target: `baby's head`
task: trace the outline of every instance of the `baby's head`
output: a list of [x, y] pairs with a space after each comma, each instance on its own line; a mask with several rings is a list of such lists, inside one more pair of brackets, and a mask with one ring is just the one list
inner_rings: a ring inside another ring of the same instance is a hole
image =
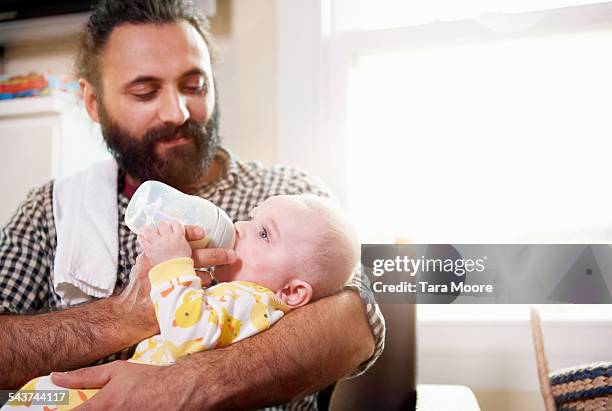
[[217, 267], [215, 274], [220, 281], [231, 281], [238, 280], [255, 282], [270, 289], [291, 308], [296, 308], [309, 302], [332, 294], [340, 290], [351, 274], [359, 260], [359, 243], [351, 226], [339, 208], [330, 201], [311, 195], [285, 195], [270, 198], [252, 210], [249, 221], [236, 222], [236, 241], [235, 248], [238, 258], [234, 264]]

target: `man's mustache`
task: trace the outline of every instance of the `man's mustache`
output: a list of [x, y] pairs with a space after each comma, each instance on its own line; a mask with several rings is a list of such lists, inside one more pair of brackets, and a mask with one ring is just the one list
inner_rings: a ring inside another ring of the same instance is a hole
[[206, 128], [194, 121], [188, 121], [179, 126], [171, 125], [163, 125], [154, 129], [147, 131], [143, 138], [143, 142], [148, 146], [156, 145], [158, 143], [169, 142], [177, 139], [179, 136], [187, 140], [196, 141], [203, 136], [207, 136]]

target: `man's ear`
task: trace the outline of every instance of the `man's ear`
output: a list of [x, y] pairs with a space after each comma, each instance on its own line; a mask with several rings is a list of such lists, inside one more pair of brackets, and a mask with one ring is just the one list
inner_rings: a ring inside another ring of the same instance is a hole
[[86, 80], [82, 78], [79, 80], [79, 84], [83, 97], [84, 104], [87, 111], [91, 119], [96, 122], [100, 123], [99, 110], [97, 100], [97, 96], [93, 85]]
[[292, 279], [287, 283], [276, 293], [276, 297], [292, 309], [297, 308], [308, 303], [312, 299], [313, 291], [311, 285], [304, 281], [297, 279]]

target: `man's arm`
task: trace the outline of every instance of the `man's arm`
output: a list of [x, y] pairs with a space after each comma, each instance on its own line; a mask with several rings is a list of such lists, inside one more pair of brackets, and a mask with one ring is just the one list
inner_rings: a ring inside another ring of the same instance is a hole
[[[14, 364], [0, 373], [0, 388], [9, 389], [19, 388], [31, 378], [57, 371], [67, 370], [88, 365], [97, 360], [126, 348], [155, 333], [158, 328], [151, 305], [148, 301], [148, 281], [132, 281], [122, 294], [105, 299], [59, 311], [34, 315], [0, 315], [0, 348], [0, 364]], [[146, 276], [147, 269], [142, 267], [142, 260], [138, 260], [133, 272]]]
[[143, 316], [124, 311], [119, 297], [111, 297], [107, 299], [56, 312], [34, 315], [0, 315], [0, 347], [0, 364], [12, 364], [0, 374], [0, 389], [16, 389], [32, 378], [56, 371], [68, 370], [88, 365], [99, 359], [119, 351], [153, 334], [156, 330], [142, 321]]
[[93, 399], [86, 402], [79, 410], [103, 410], [147, 407], [165, 409], [249, 409], [287, 402], [318, 390], [346, 375], [371, 356], [374, 349], [374, 340], [368, 324], [360, 297], [354, 291], [344, 291], [333, 296], [319, 300], [290, 313], [267, 331], [227, 347], [194, 354], [169, 367], [154, 367], [118, 362], [62, 374], [53, 374], [53, 381], [58, 385], [77, 388], [82, 387], [103, 388]]
[[[204, 396], [196, 384], [193, 394], [195, 405], [204, 404], [214, 409], [251, 409], [270, 405], [286, 403], [322, 389], [351, 372], [360, 364], [370, 358], [374, 350], [374, 340], [359, 296], [353, 291], [344, 291], [338, 294], [312, 303], [292, 312], [264, 333], [221, 350], [215, 350], [194, 356], [193, 360], [179, 363], [177, 372], [186, 372], [200, 383], [204, 382], [214, 385]], [[209, 378], [214, 369], [215, 379]]]

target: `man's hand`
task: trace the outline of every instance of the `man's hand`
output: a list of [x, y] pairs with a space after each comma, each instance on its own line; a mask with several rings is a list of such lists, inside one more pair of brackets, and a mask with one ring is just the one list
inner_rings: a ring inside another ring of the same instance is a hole
[[[106, 410], [118, 410], [161, 409], [165, 410], [180, 409], [187, 398], [187, 389], [176, 392], [167, 392], [167, 387], [185, 387], [194, 381], [181, 381], [180, 384], [165, 382], [168, 375], [164, 371], [166, 367], [162, 367], [130, 363], [125, 361], [116, 361], [111, 363], [77, 370], [65, 373], [52, 373], [51, 378], [54, 383], [60, 386], [68, 388], [104, 388], [92, 398], [74, 410], [81, 411]], [[185, 392], [185, 398], [180, 397], [181, 392]]]
[[[236, 255], [235, 251], [231, 249], [211, 248], [197, 248], [192, 251], [192, 257], [195, 267], [209, 267], [234, 263], [236, 259]], [[202, 227], [190, 225], [185, 226], [186, 235], [185, 233], [186, 239], [190, 242], [200, 240], [204, 238], [205, 232]]]
[[126, 312], [131, 314], [133, 325], [148, 330], [147, 334], [152, 335], [159, 332], [158, 324], [155, 316], [154, 309], [149, 296], [150, 292], [150, 282], [148, 278], [148, 273], [151, 268], [151, 263], [144, 254], [140, 254], [130, 272], [129, 282], [126, 288], [122, 290], [118, 297], [119, 304]]

